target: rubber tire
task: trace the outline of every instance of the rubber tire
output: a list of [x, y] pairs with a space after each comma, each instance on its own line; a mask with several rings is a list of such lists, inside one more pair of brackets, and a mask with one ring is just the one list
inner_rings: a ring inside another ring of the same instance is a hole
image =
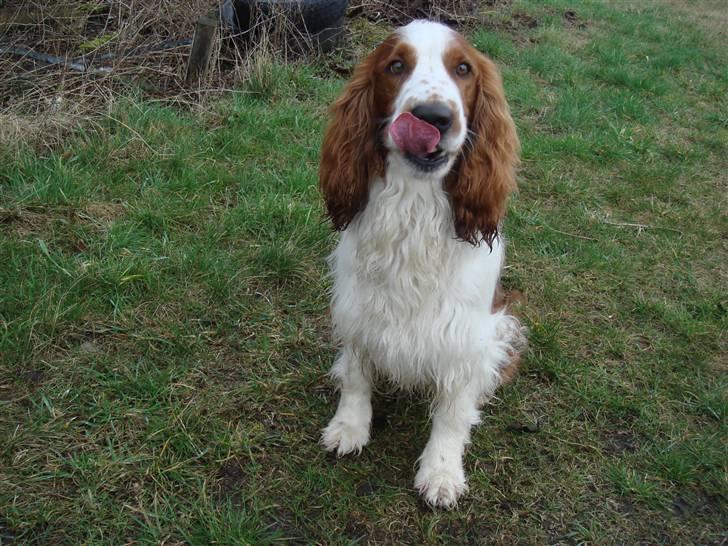
[[238, 33], [245, 33], [250, 29], [252, 12], [257, 9], [264, 13], [266, 12], [266, 6], [273, 5], [283, 8], [289, 17], [291, 22], [299, 28], [305, 28], [310, 35], [315, 35], [324, 31], [342, 28], [349, 0], [225, 0], [221, 10], [221, 17], [224, 23]]

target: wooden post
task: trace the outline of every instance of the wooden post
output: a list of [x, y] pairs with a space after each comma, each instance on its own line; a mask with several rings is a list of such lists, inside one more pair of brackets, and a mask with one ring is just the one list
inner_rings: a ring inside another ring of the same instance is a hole
[[208, 15], [199, 18], [196, 25], [190, 54], [188, 63], [186, 79], [188, 83], [197, 80], [205, 73], [210, 57], [214, 40], [218, 25], [218, 18]]

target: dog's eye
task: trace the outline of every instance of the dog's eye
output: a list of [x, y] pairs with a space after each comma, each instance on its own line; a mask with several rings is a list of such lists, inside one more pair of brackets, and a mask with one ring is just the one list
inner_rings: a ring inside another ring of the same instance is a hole
[[464, 76], [468, 75], [471, 71], [471, 66], [467, 63], [462, 63], [457, 66], [455, 71], [458, 76]]
[[396, 75], [402, 74], [405, 70], [405, 66], [403, 62], [399, 60], [394, 60], [396, 61], [391, 62], [388, 67], [389, 72]]

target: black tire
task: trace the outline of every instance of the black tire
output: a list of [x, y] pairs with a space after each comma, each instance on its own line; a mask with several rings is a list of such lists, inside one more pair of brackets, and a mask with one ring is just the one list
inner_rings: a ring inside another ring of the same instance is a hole
[[285, 14], [288, 21], [299, 32], [308, 34], [316, 45], [324, 50], [330, 48], [342, 33], [344, 20], [349, 0], [225, 0], [221, 9], [221, 18], [224, 24], [236, 33], [244, 35], [256, 26], [256, 21], [267, 18], [272, 12]]

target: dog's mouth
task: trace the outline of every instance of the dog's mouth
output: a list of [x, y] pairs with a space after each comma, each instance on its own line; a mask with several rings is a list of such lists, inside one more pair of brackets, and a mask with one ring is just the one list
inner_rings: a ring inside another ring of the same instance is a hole
[[449, 155], [442, 145], [442, 136], [439, 129], [425, 121], [416, 117], [409, 112], [405, 112], [397, 117], [389, 126], [389, 134], [398, 150], [409, 163], [419, 170], [427, 172], [436, 170], [448, 163]]
[[447, 163], [449, 155], [447, 152], [438, 146], [433, 152], [424, 154], [417, 154], [405, 153], [404, 156], [409, 162], [418, 168], [425, 171], [432, 171], [443, 166]]

